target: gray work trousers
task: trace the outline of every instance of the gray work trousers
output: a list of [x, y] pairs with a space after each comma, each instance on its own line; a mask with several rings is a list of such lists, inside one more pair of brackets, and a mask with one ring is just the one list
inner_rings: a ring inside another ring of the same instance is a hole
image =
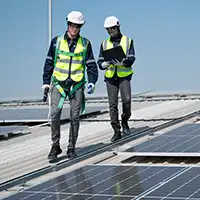
[[[69, 135], [68, 148], [75, 148], [76, 143], [78, 136], [80, 122], [79, 121], [80, 111], [83, 98], [84, 90], [82, 86], [81, 88], [77, 90], [74, 94], [70, 100], [69, 98], [70, 104], [70, 128]], [[60, 119], [62, 111], [62, 109], [58, 108], [59, 100], [60, 102], [61, 95], [57, 88], [53, 86], [51, 93], [51, 138], [54, 146], [60, 145]]]
[[106, 81], [107, 91], [109, 103], [110, 116], [111, 120], [111, 125], [115, 132], [116, 130], [116, 132], [120, 131], [121, 127], [119, 120], [118, 107], [118, 97], [119, 91], [120, 91], [122, 102], [122, 113], [121, 117], [122, 121], [127, 122], [131, 115], [131, 85], [129, 80], [121, 80], [119, 81]]

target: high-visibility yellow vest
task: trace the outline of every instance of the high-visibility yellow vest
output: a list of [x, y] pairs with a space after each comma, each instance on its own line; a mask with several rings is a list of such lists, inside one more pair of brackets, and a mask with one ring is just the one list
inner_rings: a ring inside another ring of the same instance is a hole
[[[129, 75], [133, 74], [132, 67], [116, 66], [112, 64], [106, 69], [105, 76], [105, 77], [110, 78], [112, 78], [114, 75], [116, 70], [118, 78], [119, 77], [125, 77]], [[127, 55], [130, 48], [131, 40], [131, 39], [126, 36], [122, 36], [121, 40], [119, 45], [121, 45], [124, 52], [127, 57]], [[110, 40], [110, 38], [107, 40], [103, 41], [102, 45], [103, 49], [103, 50], [107, 50], [113, 48], [113, 44]]]
[[87, 49], [88, 41], [86, 38], [80, 37], [79, 38], [76, 45], [74, 52], [70, 52], [67, 40], [64, 39], [64, 35], [60, 36], [62, 37], [58, 37], [56, 45], [56, 49], [54, 63], [55, 68], [54, 66], [53, 76], [59, 81], [64, 81], [70, 76], [73, 81], [78, 82], [82, 81], [84, 77], [85, 63], [85, 57]]

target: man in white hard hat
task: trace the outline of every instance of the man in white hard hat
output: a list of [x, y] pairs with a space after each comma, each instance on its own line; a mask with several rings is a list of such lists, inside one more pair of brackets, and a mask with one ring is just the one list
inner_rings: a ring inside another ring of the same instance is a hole
[[51, 131], [52, 147], [47, 159], [51, 160], [57, 158], [57, 154], [58, 155], [62, 153], [60, 146], [60, 120], [64, 99], [68, 97], [70, 104], [70, 120], [71, 118], [67, 155], [70, 159], [76, 156], [75, 149], [76, 142], [78, 137], [79, 127], [79, 119], [80, 111], [83, 111], [84, 107], [84, 90], [86, 81], [85, 72], [86, 70], [87, 74], [87, 78], [88, 82], [87, 87], [87, 93], [92, 94], [95, 88], [95, 84], [98, 78], [98, 70], [97, 65], [94, 58], [91, 44], [89, 40], [81, 36], [80, 35], [80, 31], [85, 22], [83, 14], [77, 11], [71, 11], [66, 18], [67, 22], [67, 31], [63, 35], [56, 37], [52, 39], [45, 63], [44, 67], [43, 78], [43, 84], [42, 88], [47, 91], [50, 87], [51, 105]]
[[[107, 31], [110, 37], [106, 40], [101, 43], [99, 57], [97, 62], [101, 70], [105, 70], [105, 81], [106, 83], [109, 102], [110, 115], [111, 119], [111, 125], [114, 130], [114, 134], [112, 138], [111, 137], [111, 142], [121, 139], [121, 127], [122, 125], [122, 131], [124, 135], [130, 134], [130, 129], [128, 123], [128, 121], [131, 115], [131, 81], [133, 72], [132, 70], [132, 66], [135, 60], [135, 52], [133, 42], [134, 41], [130, 38], [121, 34], [119, 21], [116, 16], [111, 16], [106, 18], [104, 23], [104, 27]], [[126, 57], [122, 60], [114, 59], [109, 61], [105, 61], [102, 52], [109, 49], [113, 48], [120, 45], [121, 45], [123, 50]], [[118, 111], [118, 94], [120, 90], [122, 102], [122, 106], [121, 125], [119, 120]]]

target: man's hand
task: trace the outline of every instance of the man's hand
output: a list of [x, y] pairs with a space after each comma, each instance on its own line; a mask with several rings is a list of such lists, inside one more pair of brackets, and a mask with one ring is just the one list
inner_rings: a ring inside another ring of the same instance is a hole
[[42, 87], [43, 91], [44, 89], [43, 98], [43, 102], [46, 102], [48, 96], [49, 88], [50, 90], [50, 86], [51, 85], [46, 84], [42, 85]]
[[50, 88], [50, 85], [46, 84], [42, 85], [42, 87], [43, 91], [45, 88]]
[[101, 64], [103, 69], [107, 69], [109, 67], [110, 63], [111, 62], [105, 61]]
[[117, 60], [119, 59], [114, 59], [111, 61], [113, 65], [118, 66], [123, 66], [124, 63], [123, 63], [125, 59], [125, 58], [121, 61]]
[[92, 94], [93, 93], [95, 89], [95, 85], [93, 83], [89, 83], [87, 87], [87, 92], [88, 94]]

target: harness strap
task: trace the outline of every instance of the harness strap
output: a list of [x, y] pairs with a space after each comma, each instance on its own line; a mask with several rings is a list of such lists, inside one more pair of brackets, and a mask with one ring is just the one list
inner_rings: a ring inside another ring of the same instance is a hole
[[[58, 107], [60, 110], [63, 106], [65, 99], [67, 96], [64, 90], [60, 85], [55, 77], [52, 74], [52, 82], [61, 94], [61, 98], [58, 105]], [[82, 37], [82, 42], [85, 49], [83, 52], [80, 53], [64, 52], [61, 53], [70, 56], [78, 56], [83, 55], [84, 57], [84, 78], [85, 76], [85, 68], [86, 62], [85, 60], [87, 48], [87, 43], [85, 39], [83, 38]], [[75, 92], [82, 87], [84, 87], [85, 90], [85, 82], [86, 84], [85, 77], [82, 81], [73, 86], [68, 95], [69, 100], [71, 98], [72, 98]], [[57, 59], [57, 54], [60, 53], [59, 48], [60, 42], [63, 37], [63, 34], [62, 36], [57, 38], [55, 54], [54, 61], [54, 66], [55, 66]], [[83, 92], [83, 98], [81, 108], [81, 113], [83, 113], [85, 112], [85, 108], [86, 102], [85, 95]]]
[[[61, 87], [57, 80], [56, 80], [54, 76], [52, 76], [52, 81], [54, 85], [58, 90], [60, 92], [61, 96], [58, 106], [58, 107], [60, 110], [63, 106], [65, 100], [67, 96], [68, 96], [69, 99], [72, 98], [76, 91], [82, 87], [86, 87], [85, 86], [86, 81], [82, 81], [73, 86], [68, 95], [67, 95], [66, 94], [63, 88], [64, 87]], [[86, 103], [85, 96], [83, 93], [83, 98], [81, 106], [81, 113], [84, 113], [85, 111], [85, 105]]]
[[[85, 90], [85, 85], [86, 81], [82, 81], [78, 83], [72, 87], [72, 91], [71, 89], [68, 95], [69, 100], [71, 98], [72, 98], [75, 92], [82, 87], [84, 87]], [[83, 98], [81, 104], [81, 113], [84, 113], [85, 111], [86, 104], [86, 100], [84, 92], [83, 93]]]

